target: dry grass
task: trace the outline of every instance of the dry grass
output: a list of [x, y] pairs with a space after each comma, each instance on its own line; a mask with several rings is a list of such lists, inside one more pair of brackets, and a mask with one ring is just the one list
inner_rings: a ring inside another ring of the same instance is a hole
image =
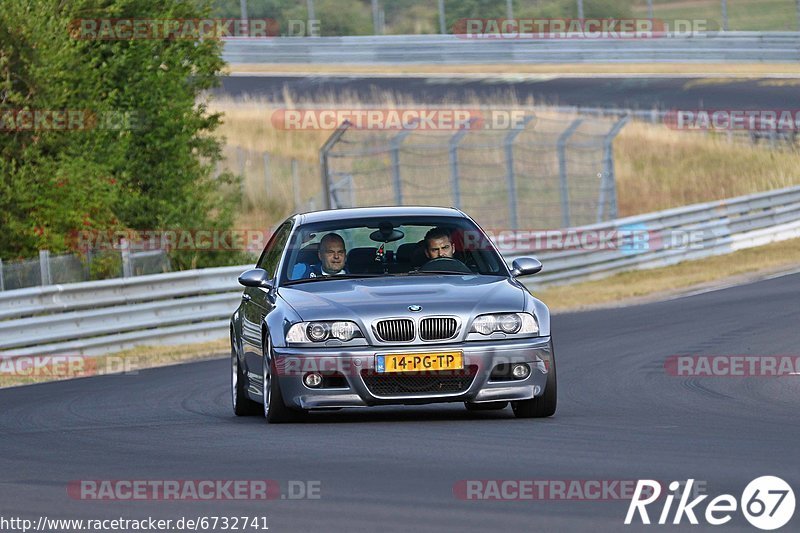
[[633, 122], [626, 127], [615, 142], [615, 157], [620, 215], [625, 216], [742, 195], [800, 184], [800, 152], [786, 149], [771, 149], [747, 143], [729, 142], [725, 136], [673, 130], [666, 127]]
[[[615, 142], [615, 156], [620, 217], [800, 184], [800, 152], [787, 149], [773, 149], [744, 142], [730, 142], [727, 136], [674, 130], [664, 126], [633, 122], [624, 128]], [[212, 104], [213, 109], [225, 112], [225, 121], [219, 132], [226, 138], [227, 165], [233, 172], [246, 174], [245, 203], [238, 225], [243, 228], [268, 228], [290, 213], [294, 203], [288, 159], [297, 158], [303, 201], [320, 192], [319, 149], [332, 131], [288, 131], [275, 128], [271, 122], [272, 111], [285, 107], [258, 100], [219, 100]], [[414, 104], [408, 101], [395, 101], [390, 95], [376, 94], [372, 99], [387, 107], [399, 107]], [[271, 190], [267, 189], [262, 152], [272, 153]], [[357, 105], [330, 99], [313, 102], [321, 106], [353, 107]], [[536, 111], [540, 119], [559, 117], [565, 124], [570, 117]], [[520, 102], [491, 102], [497, 106], [533, 105], [533, 101]], [[289, 95], [287, 107], [308, 105], [303, 102], [292, 103]], [[464, 105], [486, 105], [486, 102], [472, 102]], [[463, 164], [463, 168], [474, 167], [479, 170], [481, 166]]]
[[[165, 346], [141, 346], [123, 351], [95, 357], [70, 356], [68, 364], [63, 357], [52, 360], [50, 366], [44, 361], [47, 370], [28, 371], [26, 366], [4, 362], [4, 366], [0, 366], [0, 388], [98, 375], [122, 373], [134, 375], [141, 369], [165, 366], [209, 358], [229, 353], [229, 340], [223, 340], [185, 345]], [[11, 369], [22, 369], [17, 374]]]
[[[319, 166], [319, 149], [333, 132], [329, 130], [283, 130], [273, 125], [272, 114], [287, 108], [319, 107], [340, 108], [375, 108], [432, 107], [385, 93], [376, 93], [370, 98], [374, 105], [361, 104], [354, 95], [339, 101], [333, 96], [312, 101], [294, 101], [290, 94], [284, 95], [286, 104], [275, 104], [262, 100], [238, 100], [222, 99], [210, 103], [210, 110], [224, 112], [224, 121], [218, 132], [225, 140], [226, 168], [245, 176], [243, 210], [237, 225], [241, 227], [271, 227], [291, 212], [295, 201], [289, 163], [289, 159], [297, 159], [302, 202], [317, 196], [322, 188]], [[430, 169], [416, 169], [425, 176], [412, 175], [416, 167], [412, 165], [407, 170], [403, 180], [426, 182], [430, 177]], [[363, 172], [368, 165], [386, 166], [386, 161], [364, 158], [355, 162]], [[271, 153], [269, 179], [273, 185], [267, 192], [263, 152]], [[376, 188], [360, 192], [359, 200], [363, 200], [371, 195], [386, 196], [386, 191]], [[476, 101], [450, 105], [456, 107], [481, 108], [481, 102]], [[452, 131], [438, 133], [444, 146], [452, 135]], [[505, 105], [516, 107], [522, 105], [510, 99]], [[465, 172], [479, 167], [464, 163]], [[406, 144], [414, 144], [413, 133]], [[423, 137], [420, 142], [431, 142], [429, 137]], [[407, 200], [413, 202], [414, 198], [407, 194]], [[499, 157], [497, 164], [502, 163], [502, 152]], [[444, 191], [449, 190], [449, 185], [445, 185]], [[531, 106], [531, 100], [523, 105]]]
[[701, 77], [710, 76], [752, 77], [767, 76], [800, 76], [800, 64], [796, 63], [709, 64], [699, 63], [609, 63], [605, 64], [538, 64], [434, 65], [351, 65], [333, 64], [329, 65], [287, 64], [233, 64], [228, 66], [228, 72], [241, 74], [250, 73], [325, 75], [323, 74], [349, 74], [426, 75], [447, 76], [453, 74], [471, 74], [483, 76], [505, 76], [523, 74], [546, 75], [574, 75], [578, 76], [597, 75], [633, 75], [642, 74], [676, 76], [692, 75]]
[[[305, 200], [320, 189], [320, 180], [318, 150], [330, 133], [325, 131], [286, 131], [274, 128], [271, 122], [272, 113], [279, 108], [262, 101], [234, 100], [216, 100], [209, 105], [213, 111], [223, 111], [225, 115], [218, 133], [226, 140], [223, 152], [226, 159], [224, 166], [233, 172], [245, 176], [243, 187], [244, 204], [237, 222], [237, 227], [252, 229], [268, 229], [293, 211], [294, 199], [290, 160], [296, 159], [302, 191], [311, 191], [310, 195], [302, 194], [300, 199]], [[265, 171], [264, 152], [271, 154], [269, 178]]]
[[557, 312], [573, 311], [588, 308], [622, 303], [626, 300], [649, 296], [656, 300], [658, 295], [665, 295], [711, 283], [722, 283], [727, 278], [748, 274], [794, 269], [800, 264], [800, 238], [738, 251], [730, 254], [682, 263], [668, 267], [627, 272], [598, 280], [547, 288], [535, 292], [536, 296], [546, 302], [551, 309]]

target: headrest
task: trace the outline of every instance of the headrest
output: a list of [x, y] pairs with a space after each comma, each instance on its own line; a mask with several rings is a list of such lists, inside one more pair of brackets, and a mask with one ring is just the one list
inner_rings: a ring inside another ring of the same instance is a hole
[[371, 247], [362, 247], [352, 249], [348, 252], [346, 264], [349, 272], [355, 274], [370, 273], [382, 271], [382, 266], [380, 262], [375, 261], [377, 248]]
[[412, 259], [413, 251], [420, 245], [417, 243], [404, 243], [398, 247], [396, 254], [397, 262], [400, 263], [410, 263]]

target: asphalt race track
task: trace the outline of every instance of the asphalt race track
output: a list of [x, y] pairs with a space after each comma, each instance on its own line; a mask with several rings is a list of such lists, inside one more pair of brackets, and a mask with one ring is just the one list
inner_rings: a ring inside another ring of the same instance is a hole
[[[755, 531], [738, 511], [726, 526], [656, 526], [623, 526], [627, 501], [465, 501], [454, 497], [453, 487], [461, 480], [537, 479], [542, 480], [704, 480], [710, 497], [728, 492], [738, 499], [749, 481], [763, 475], [779, 475], [796, 489], [800, 484], [798, 465], [800, 376], [743, 378], [678, 378], [664, 372], [664, 359], [673, 354], [727, 355], [798, 355], [800, 312], [800, 275], [796, 274], [660, 303], [556, 316], [553, 322], [559, 379], [559, 409], [553, 419], [515, 420], [510, 410], [469, 415], [462, 405], [351, 410], [314, 415], [309, 423], [271, 427], [260, 418], [235, 418], [230, 409], [228, 361], [222, 359], [119, 375], [0, 390], [0, 514], [6, 516], [72, 518], [239, 516], [266, 516], [270, 531], [675, 531]], [[183, 501], [81, 501], [67, 496], [68, 481], [87, 479], [185, 480], [228, 479], [316, 480], [321, 483], [320, 499], [295, 500], [191, 502]], [[797, 531], [800, 519], [799, 513], [782, 531]], [[650, 513], [656, 520], [661, 505]]]
[[282, 103], [285, 86], [296, 100], [319, 101], [356, 97], [361, 103], [382, 103], [387, 92], [430, 104], [465, 101], [475, 98], [484, 101], [494, 98], [505, 99], [511, 95], [523, 103], [531, 96], [536, 104], [643, 109], [793, 109], [799, 107], [798, 88], [799, 80], [769, 79], [713, 79], [674, 77], [543, 77], [539, 79], [526, 79], [522, 76], [502, 78], [493, 77], [484, 79], [449, 77], [438, 78], [406, 77], [320, 76], [240, 76], [222, 77], [222, 85], [216, 92], [234, 98], [248, 96]]

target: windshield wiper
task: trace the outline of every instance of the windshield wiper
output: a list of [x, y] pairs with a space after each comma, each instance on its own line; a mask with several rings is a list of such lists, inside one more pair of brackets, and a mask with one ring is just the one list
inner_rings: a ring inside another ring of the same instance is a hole
[[341, 275], [320, 276], [288, 281], [283, 284], [283, 286], [287, 286], [296, 284], [326, 280], [349, 279], [356, 279], [369, 278], [382, 277], [382, 274], [343, 274]]

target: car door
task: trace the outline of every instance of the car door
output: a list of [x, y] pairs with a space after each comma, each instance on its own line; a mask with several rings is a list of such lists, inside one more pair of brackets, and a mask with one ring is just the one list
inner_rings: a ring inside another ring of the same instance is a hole
[[[276, 293], [274, 289], [270, 289], [259, 287], [245, 287], [242, 298], [242, 333], [246, 365], [248, 374], [249, 382], [255, 381], [260, 382], [261, 376], [262, 343], [261, 328], [265, 316], [274, 309]], [[278, 228], [266, 246], [255, 267], [265, 269], [269, 274], [274, 288], [276, 281], [277, 270], [292, 228], [293, 220], [288, 220]]]

